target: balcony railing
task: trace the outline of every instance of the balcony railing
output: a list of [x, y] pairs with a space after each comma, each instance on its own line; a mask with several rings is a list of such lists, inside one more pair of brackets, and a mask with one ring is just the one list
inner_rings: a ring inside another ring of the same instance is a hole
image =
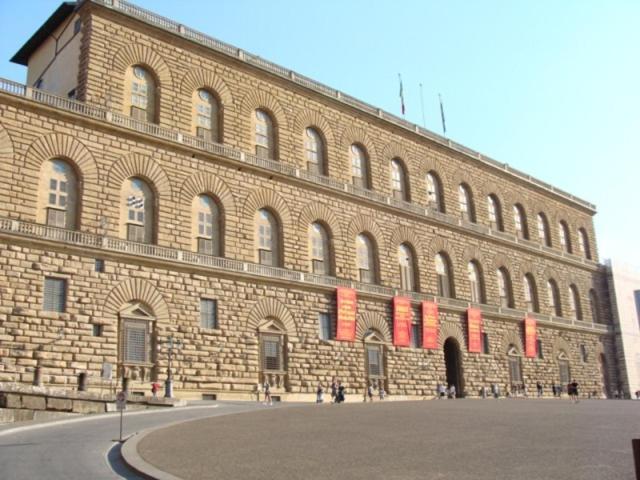
[[401, 118], [300, 74], [214, 38], [192, 29], [172, 20], [131, 4], [123, 0], [89, 0], [94, 3], [102, 5], [176, 34], [224, 54], [240, 60], [321, 94], [349, 105], [357, 109], [368, 113], [449, 148], [534, 185], [589, 209], [596, 210], [594, 205], [571, 194], [539, 180], [504, 163], [499, 162], [476, 151]]
[[[155, 245], [138, 243], [116, 238], [78, 231], [62, 229], [39, 224], [0, 217], [0, 233], [72, 245], [128, 255], [151, 258], [246, 275], [330, 288], [341, 287], [348, 287], [368, 294], [390, 298], [399, 295], [408, 297], [415, 301], [434, 301], [442, 306], [461, 311], [473, 305], [478, 307], [486, 313], [491, 313], [505, 318], [522, 319], [526, 315], [525, 311], [489, 305], [477, 305], [464, 300], [440, 297], [424, 293], [404, 291], [380, 285], [358, 282], [346, 279], [257, 264]], [[608, 332], [608, 325], [597, 324], [540, 314], [530, 314], [544, 324], [561, 325], [592, 331]]]
[[582, 257], [546, 247], [535, 242], [520, 239], [513, 235], [492, 230], [488, 226], [463, 221], [459, 217], [441, 213], [427, 207], [395, 199], [378, 192], [305, 171], [293, 165], [239, 151], [228, 146], [207, 141], [195, 136], [179, 132], [150, 123], [139, 121], [121, 113], [114, 112], [95, 106], [55, 95], [47, 92], [22, 85], [12, 81], [0, 78], [0, 90], [11, 94], [28, 98], [40, 103], [116, 125], [120, 127], [144, 133], [154, 137], [189, 146], [226, 158], [284, 175], [299, 178], [338, 191], [349, 194], [449, 225], [496, 238], [525, 247], [536, 252], [546, 254], [591, 267], [596, 267], [597, 263]]

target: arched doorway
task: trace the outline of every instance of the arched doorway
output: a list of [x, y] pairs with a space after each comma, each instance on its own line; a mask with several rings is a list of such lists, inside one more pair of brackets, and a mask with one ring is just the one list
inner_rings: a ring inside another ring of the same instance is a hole
[[447, 386], [454, 385], [456, 389], [457, 396], [463, 396], [463, 389], [464, 385], [462, 367], [462, 361], [460, 347], [458, 341], [452, 337], [446, 339], [444, 346], [444, 355], [446, 370], [446, 376]]
[[601, 376], [602, 384], [602, 392], [605, 398], [611, 398], [610, 389], [610, 382], [608, 368], [606, 358], [603, 352], [599, 356], [599, 364]]

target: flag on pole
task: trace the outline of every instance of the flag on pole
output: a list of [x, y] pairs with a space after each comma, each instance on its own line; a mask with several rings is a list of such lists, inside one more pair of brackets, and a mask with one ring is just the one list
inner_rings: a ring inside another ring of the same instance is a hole
[[446, 128], [445, 117], [444, 112], [442, 99], [440, 94], [439, 93], [439, 97], [441, 116], [442, 125], [443, 131], [443, 133], [446, 137]]
[[402, 81], [401, 76], [402, 75], [398, 74], [400, 87], [399, 90], [399, 94], [401, 102], [401, 110], [403, 117], [405, 114], [405, 107], [403, 89], [403, 85]]

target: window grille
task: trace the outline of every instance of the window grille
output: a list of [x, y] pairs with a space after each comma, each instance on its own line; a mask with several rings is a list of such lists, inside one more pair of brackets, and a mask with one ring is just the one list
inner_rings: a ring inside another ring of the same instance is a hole
[[537, 354], [537, 358], [542, 359], [544, 358], [543, 353], [542, 344], [542, 340], [538, 339], [536, 340]]
[[509, 368], [511, 383], [513, 384], [522, 382], [522, 378], [520, 362], [520, 357], [509, 356]]
[[259, 262], [261, 265], [274, 266], [274, 263], [273, 252], [269, 250], [260, 249], [258, 250], [259, 254]]
[[196, 130], [196, 136], [206, 141], [211, 142], [213, 141], [213, 137], [212, 130], [208, 128], [201, 127], [197, 127]]
[[263, 369], [271, 371], [282, 371], [282, 361], [281, 341], [280, 337], [265, 336], [263, 339]]
[[66, 210], [60, 210], [52, 208], [47, 208], [47, 225], [50, 226], [60, 228], [66, 228]]
[[214, 253], [214, 247], [213, 240], [205, 238], [199, 238], [197, 239], [198, 245], [198, 253], [208, 254], [209, 255], [213, 255]]
[[313, 259], [312, 262], [313, 269], [313, 273], [321, 275], [323, 275], [327, 273], [325, 269], [325, 262], [322, 260]]
[[330, 313], [319, 313], [319, 333], [320, 339], [324, 340], [328, 340], [332, 339], [331, 318]]
[[559, 365], [559, 369], [560, 381], [563, 386], [566, 386], [570, 381], [570, 371], [569, 362], [566, 360], [560, 360], [558, 361]]
[[200, 299], [200, 312], [201, 316], [200, 321], [200, 325], [202, 328], [213, 329], [218, 328], [217, 319], [217, 301], [210, 299]]
[[360, 282], [365, 283], [374, 283], [374, 279], [373, 274], [370, 270], [365, 269], [361, 269], [359, 270]]
[[411, 347], [414, 348], [419, 348], [421, 345], [420, 329], [420, 325], [416, 323], [414, 323], [411, 327]]
[[148, 355], [147, 326], [146, 322], [125, 321], [124, 326], [124, 343], [123, 347], [124, 355], [124, 362], [129, 363], [146, 363], [148, 360]]
[[490, 354], [489, 338], [488, 334], [483, 332], [482, 335], [482, 348], [483, 354]]
[[145, 227], [141, 225], [127, 224], [127, 240], [140, 243], [145, 243]]
[[65, 279], [46, 277], [44, 284], [43, 309], [42, 310], [61, 313], [66, 311], [66, 296], [67, 284]]

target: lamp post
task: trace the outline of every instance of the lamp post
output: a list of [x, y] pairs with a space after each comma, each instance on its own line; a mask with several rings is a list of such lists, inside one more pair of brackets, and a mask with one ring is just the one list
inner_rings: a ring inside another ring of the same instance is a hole
[[167, 377], [165, 383], [165, 398], [173, 398], [173, 389], [172, 366], [172, 361], [174, 349], [179, 351], [183, 346], [183, 342], [179, 339], [174, 339], [173, 335], [170, 335], [165, 343], [167, 347], [168, 358]]

